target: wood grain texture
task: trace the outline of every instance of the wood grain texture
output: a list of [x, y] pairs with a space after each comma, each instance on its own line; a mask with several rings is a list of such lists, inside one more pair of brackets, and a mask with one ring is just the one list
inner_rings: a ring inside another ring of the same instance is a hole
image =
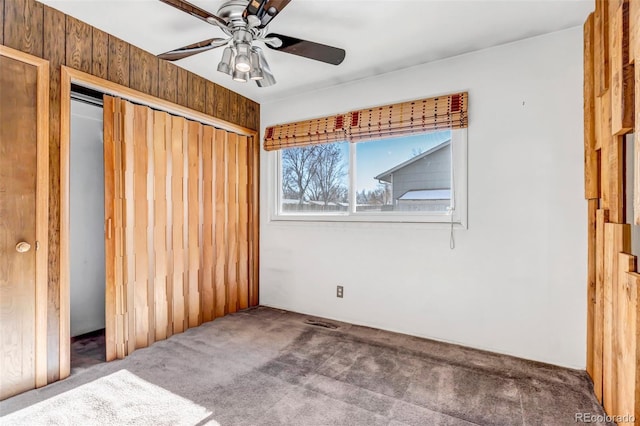
[[594, 14], [592, 13], [584, 24], [584, 78], [583, 82], [584, 110], [584, 138], [585, 136], [584, 151], [585, 187], [585, 199], [595, 199], [599, 197], [598, 184], [598, 167], [595, 137], [595, 82], [593, 56], [594, 42]]
[[596, 78], [596, 96], [602, 96], [609, 87], [610, 83], [609, 56], [609, 9], [606, 0], [596, 0], [595, 21], [595, 25], [596, 31], [594, 39], [594, 50], [595, 62], [594, 66]]
[[158, 96], [159, 74], [159, 61], [157, 57], [141, 49], [134, 46], [130, 46], [129, 53], [129, 64], [130, 68], [129, 75], [129, 87], [136, 90], [155, 96]]
[[223, 317], [227, 312], [227, 270], [226, 266], [227, 240], [227, 175], [226, 167], [228, 163], [227, 158], [227, 133], [221, 130], [216, 129], [214, 135], [215, 139], [213, 152], [215, 165], [215, 177], [216, 181], [215, 192], [215, 313], [215, 317]]
[[[609, 18], [610, 28], [610, 52], [612, 111], [612, 135], [623, 135], [633, 130], [634, 112], [634, 82], [633, 67], [629, 63], [629, 2], [625, 0], [616, 7], [610, 6], [610, 14]], [[616, 3], [611, 2], [611, 6]]]
[[240, 118], [240, 111], [239, 104], [241, 98], [239, 94], [229, 91], [229, 103], [230, 101], [229, 115], [228, 120], [234, 122], [238, 122]]
[[237, 139], [237, 188], [237, 232], [238, 256], [237, 260], [238, 266], [238, 275], [237, 279], [238, 285], [238, 310], [247, 309], [249, 306], [249, 228], [248, 179], [249, 175], [248, 171], [249, 167], [248, 162], [249, 157], [248, 152], [248, 141], [246, 136], [239, 136]]
[[202, 188], [200, 182], [199, 176], [201, 156], [199, 150], [202, 133], [202, 124], [189, 120], [188, 125], [189, 127], [187, 145], [188, 176], [187, 199], [187, 221], [188, 231], [187, 235], [188, 259], [188, 327], [195, 327], [200, 325], [200, 307], [201, 307], [199, 286], [200, 266], [200, 256], [199, 235], [200, 219], [199, 215], [200, 207], [200, 200], [199, 193]]
[[210, 126], [203, 126], [202, 143], [202, 169], [203, 173], [202, 182], [202, 205], [203, 209], [202, 228], [202, 271], [201, 294], [201, 303], [202, 321], [204, 322], [213, 320], [215, 312], [214, 263], [215, 259], [214, 244], [214, 232], [215, 228], [214, 221], [215, 202], [214, 189], [216, 185], [215, 178], [215, 162], [213, 161], [214, 137], [215, 129]]
[[114, 230], [116, 199], [115, 175], [116, 169], [114, 131], [116, 131], [115, 99], [110, 96], [104, 96], [103, 103], [103, 144], [104, 166], [104, 184], [105, 244], [105, 335], [106, 361], [116, 360], [116, 306], [117, 302], [116, 295], [115, 262], [116, 258], [116, 238]]
[[594, 330], [596, 299], [596, 229], [598, 200], [588, 200], [588, 238], [587, 257], [588, 255], [587, 270], [587, 364], [586, 369], [588, 374], [593, 378], [594, 376]]
[[188, 90], [188, 86], [189, 72], [183, 68], [177, 67], [177, 87], [176, 101], [179, 105], [188, 106], [190, 96]]
[[60, 67], [65, 61], [65, 15], [55, 9], [44, 6], [44, 36], [43, 57], [50, 61], [49, 122], [49, 206], [48, 267], [49, 273], [47, 322], [48, 334], [47, 349], [48, 381], [52, 382], [58, 380], [60, 372], [59, 365], [60, 343], [59, 329], [60, 323], [59, 264], [60, 254], [59, 250], [60, 232], [60, 115], [61, 76]]
[[174, 103], [177, 102], [177, 87], [178, 67], [170, 62], [163, 60], [159, 60], [159, 78], [158, 97]]
[[214, 92], [215, 108], [213, 115], [220, 118], [224, 120], [230, 121], [230, 90], [222, 86], [216, 84]]
[[618, 390], [617, 381], [616, 342], [618, 330], [616, 326], [618, 319], [615, 305], [618, 295], [619, 281], [618, 283], [619, 253], [630, 251], [630, 226], [625, 224], [606, 223], [605, 227], [604, 242], [605, 257], [604, 268], [604, 310], [603, 333], [603, 405], [608, 413], [617, 413], [617, 406]]
[[167, 155], [166, 151], [168, 126], [171, 121], [169, 114], [158, 111], [153, 111], [153, 163], [154, 168], [152, 176], [153, 180], [153, 197], [149, 200], [153, 205], [153, 236], [154, 280], [153, 305], [155, 322], [155, 332], [154, 341], [167, 339], [168, 315], [167, 290], [167, 278], [168, 274], [167, 261], [167, 200]]
[[594, 385], [594, 392], [599, 402], [602, 403], [603, 381], [603, 361], [604, 329], [604, 296], [605, 274], [605, 225], [608, 221], [608, 211], [600, 209], [596, 211], [596, 281], [595, 302], [593, 328], [593, 372], [592, 377]]
[[260, 212], [260, 143], [259, 137], [255, 136], [250, 138], [249, 180], [250, 188], [250, 205], [249, 209], [250, 213], [249, 219], [250, 223], [250, 233], [249, 238], [250, 246], [249, 259], [250, 269], [250, 287], [249, 292], [250, 302], [250, 306], [259, 306], [259, 256], [260, 250], [259, 246]]
[[70, 16], [66, 16], [66, 58], [65, 65], [84, 72], [92, 72], [92, 29], [89, 25]]
[[7, 0], [4, 6], [4, 29], [3, 44], [20, 51], [40, 57], [43, 55], [43, 46], [44, 42], [43, 37], [44, 8], [42, 4], [33, 0]]
[[109, 35], [106, 33], [92, 26], [92, 63], [91, 74], [101, 78], [108, 79], [109, 50]]
[[238, 309], [238, 298], [239, 294], [238, 281], [238, 173], [238, 136], [234, 134], [227, 135], [226, 156], [227, 178], [227, 251], [226, 255], [227, 277], [227, 309], [229, 313], [235, 313]]
[[[635, 79], [636, 83], [635, 88], [635, 122], [634, 145], [634, 168], [633, 175], [635, 192], [634, 193], [634, 221], [635, 225], [640, 225], [640, 61], [634, 65]], [[639, 36], [637, 43], [640, 43], [640, 38]], [[638, 57], [640, 57], [640, 53], [639, 51]]]
[[185, 319], [184, 266], [185, 250], [183, 242], [184, 210], [184, 200], [183, 181], [185, 172], [183, 158], [183, 142], [186, 132], [186, 120], [179, 117], [172, 117], [172, 159], [171, 174], [172, 196], [171, 204], [172, 208], [172, 249], [173, 253], [172, 270], [173, 274], [172, 281], [172, 314], [173, 334], [185, 331]]
[[130, 45], [119, 38], [109, 35], [109, 47], [108, 70], [108, 80], [121, 85], [129, 86], [129, 53]]
[[215, 83], [207, 80], [205, 83], [205, 113], [214, 117], [215, 113]]
[[205, 112], [206, 90], [206, 80], [203, 78], [193, 73], [188, 73], [188, 91], [189, 95], [187, 99], [187, 106], [192, 109], [197, 110], [195, 111]]
[[[617, 390], [616, 413], [620, 415], [635, 413], [636, 397], [636, 384], [638, 355], [637, 348], [638, 339], [637, 318], [639, 308], [636, 281], [633, 275], [636, 271], [636, 256], [624, 253], [618, 253], [618, 281], [617, 296], [613, 303], [616, 312], [615, 337], [614, 346], [617, 375], [615, 379]], [[618, 425], [634, 425], [636, 422], [618, 422]]]
[[125, 352], [128, 356], [135, 350], [138, 339], [136, 333], [138, 329], [136, 319], [136, 225], [136, 197], [135, 193], [136, 189], [135, 181], [136, 157], [134, 138], [136, 133], [135, 118], [135, 106], [123, 100], [122, 105], [123, 122], [122, 157], [123, 191], [124, 195], [123, 214], [122, 221], [124, 233], [124, 249], [123, 254], [124, 262], [123, 293], [125, 302], [124, 317], [125, 328], [123, 333], [126, 343]]
[[0, 0], [0, 44], [4, 44], [4, 27], [5, 21], [4, 16], [5, 0]]

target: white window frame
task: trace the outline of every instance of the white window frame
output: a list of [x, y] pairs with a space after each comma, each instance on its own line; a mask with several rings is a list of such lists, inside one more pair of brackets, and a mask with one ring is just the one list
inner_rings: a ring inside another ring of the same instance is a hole
[[451, 130], [451, 147], [453, 200], [451, 210], [446, 212], [357, 212], [355, 200], [356, 195], [354, 190], [356, 177], [355, 162], [355, 144], [350, 144], [349, 155], [349, 194], [350, 206], [347, 212], [306, 213], [298, 212], [282, 212], [280, 200], [282, 199], [282, 159], [281, 150], [267, 152], [268, 158], [269, 180], [268, 184], [269, 192], [269, 221], [316, 222], [384, 222], [417, 223], [440, 223], [450, 225], [452, 222], [459, 227], [467, 228], [467, 128]]

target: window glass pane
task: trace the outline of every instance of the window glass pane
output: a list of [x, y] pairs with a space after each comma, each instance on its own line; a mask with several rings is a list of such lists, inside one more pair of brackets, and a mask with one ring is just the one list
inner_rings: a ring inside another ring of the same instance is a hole
[[356, 144], [356, 212], [390, 212], [425, 211], [438, 212], [445, 211], [451, 204], [451, 131], [443, 131], [396, 138], [363, 142]]
[[349, 198], [348, 194], [349, 180], [349, 145], [346, 141], [336, 143], [326, 144], [297, 148], [290, 148], [281, 150], [281, 174], [282, 190], [280, 204], [280, 212], [306, 212], [311, 213], [334, 212], [349, 212]]

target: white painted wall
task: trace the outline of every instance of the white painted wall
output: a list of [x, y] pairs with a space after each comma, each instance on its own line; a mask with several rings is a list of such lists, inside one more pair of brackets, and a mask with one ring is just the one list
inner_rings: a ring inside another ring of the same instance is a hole
[[102, 131], [103, 127], [102, 108], [72, 99], [71, 107], [70, 178], [70, 296], [71, 308], [71, 337], [97, 330], [105, 327], [105, 288], [104, 191], [103, 150]]
[[[468, 230], [456, 230], [456, 249], [450, 250], [447, 226], [423, 224], [337, 223], [301, 223], [269, 221], [269, 211], [273, 194], [273, 153], [262, 152], [260, 296], [264, 305], [480, 348], [569, 367], [585, 369], [586, 313], [586, 203], [583, 198], [582, 28], [575, 28], [343, 85], [261, 105], [263, 126], [315, 117], [365, 107], [467, 90], [470, 98]], [[344, 300], [334, 297], [337, 284], [344, 285]]]

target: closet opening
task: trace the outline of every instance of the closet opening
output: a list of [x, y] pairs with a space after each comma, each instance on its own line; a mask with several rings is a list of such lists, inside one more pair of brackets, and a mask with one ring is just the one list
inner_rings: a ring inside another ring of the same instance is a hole
[[70, 215], [70, 257], [70, 357], [72, 374], [91, 366], [106, 361], [105, 330], [105, 281], [104, 178], [103, 129], [103, 102], [102, 93], [72, 84], [71, 96], [69, 193]]

